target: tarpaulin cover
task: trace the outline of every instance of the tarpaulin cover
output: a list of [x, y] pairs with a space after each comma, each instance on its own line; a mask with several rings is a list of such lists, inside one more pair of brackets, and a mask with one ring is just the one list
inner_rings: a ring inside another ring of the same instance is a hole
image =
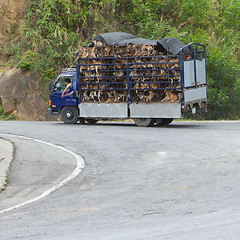
[[135, 36], [131, 34], [122, 32], [111, 32], [109, 33], [100, 34], [96, 36], [95, 36], [94, 40], [103, 42], [104, 43], [111, 46], [117, 45], [120, 46], [125, 46], [128, 44], [140, 45], [142, 44], [146, 45], [150, 45], [158, 47], [162, 47], [168, 52], [171, 54], [178, 54], [183, 48], [186, 52], [191, 50], [183, 43], [177, 38], [167, 38], [159, 40], [156, 40], [156, 41], [143, 38], [138, 38]]
[[109, 32], [111, 33], [107, 33], [96, 35], [94, 39], [94, 40], [99, 41], [100, 41], [107, 44], [108, 45], [112, 46], [114, 45], [118, 45], [117, 43], [123, 40], [132, 39], [137, 38], [137, 37], [131, 34], [123, 32]]

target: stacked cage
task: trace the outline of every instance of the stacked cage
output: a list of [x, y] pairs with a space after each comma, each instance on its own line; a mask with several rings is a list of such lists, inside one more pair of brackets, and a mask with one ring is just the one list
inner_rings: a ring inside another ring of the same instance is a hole
[[128, 44], [127, 46], [109, 46], [99, 41], [95, 41], [92, 47], [81, 47], [78, 53], [77, 61], [79, 61], [79, 65], [81, 97], [81, 102], [97, 102], [101, 103], [124, 102], [132, 103], [145, 102], [179, 102], [181, 99], [180, 55], [168, 55], [164, 52], [154, 48], [154, 46], [141, 44], [139, 45]]

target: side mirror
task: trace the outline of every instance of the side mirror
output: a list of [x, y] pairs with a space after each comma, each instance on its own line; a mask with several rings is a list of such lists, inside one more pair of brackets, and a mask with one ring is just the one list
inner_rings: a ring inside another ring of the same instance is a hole
[[52, 82], [49, 82], [49, 89], [51, 92], [52, 88]]

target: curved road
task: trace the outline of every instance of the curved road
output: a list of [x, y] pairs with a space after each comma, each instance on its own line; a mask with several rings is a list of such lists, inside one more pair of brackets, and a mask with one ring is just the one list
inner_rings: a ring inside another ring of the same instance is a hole
[[[6, 240], [13, 239], [95, 239], [99, 240], [112, 239], [173, 239], [180, 240], [224, 239], [238, 240], [240, 233], [240, 205], [239, 201], [240, 159], [240, 121], [224, 122], [182, 122], [178, 121], [174, 122], [168, 127], [140, 128], [131, 123], [101, 123], [94, 125], [66, 125], [59, 122], [10, 122], [0, 121], [0, 135], [14, 142], [15, 154], [11, 169], [7, 189], [0, 194], [0, 239]], [[76, 156], [83, 156], [85, 167], [68, 182], [45, 196], [29, 204], [23, 204], [39, 197], [45, 192], [67, 179], [73, 173], [77, 166]], [[22, 203], [21, 207], [13, 208]]]

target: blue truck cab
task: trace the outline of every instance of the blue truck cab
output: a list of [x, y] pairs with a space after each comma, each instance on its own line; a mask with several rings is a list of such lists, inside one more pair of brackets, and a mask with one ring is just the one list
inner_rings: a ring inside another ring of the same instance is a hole
[[[60, 115], [63, 121], [67, 123], [73, 123], [77, 121], [78, 119], [78, 112], [77, 108], [78, 104], [77, 78], [76, 69], [74, 68], [67, 68], [69, 69], [64, 69], [60, 75], [57, 78], [53, 85], [50, 82], [49, 86], [50, 90], [49, 99], [49, 108], [48, 110], [49, 114], [54, 115]], [[65, 81], [65, 79], [70, 79], [71, 81], [71, 88], [67, 90], [63, 97], [62, 94], [67, 85]]]

